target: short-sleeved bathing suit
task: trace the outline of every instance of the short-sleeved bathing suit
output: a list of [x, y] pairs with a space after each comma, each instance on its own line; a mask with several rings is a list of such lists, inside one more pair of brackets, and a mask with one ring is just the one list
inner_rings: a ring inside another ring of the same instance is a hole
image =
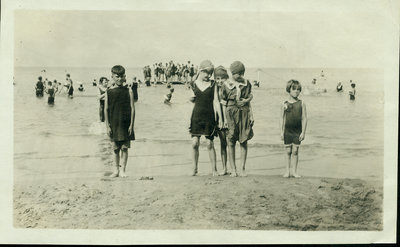
[[216, 124], [213, 104], [215, 87], [215, 83], [216, 82], [212, 81], [210, 86], [203, 91], [200, 90], [197, 85], [193, 82], [191, 83], [191, 87], [196, 97], [195, 98], [194, 107], [192, 112], [191, 121], [189, 129], [192, 136], [200, 136], [205, 135], [207, 139], [213, 140], [215, 134]]
[[134, 132], [129, 136], [128, 130], [130, 125], [131, 117], [131, 112], [129, 88], [122, 86], [117, 87], [113, 88], [106, 91], [107, 95], [108, 105], [108, 116], [109, 122], [111, 129], [111, 139], [113, 143], [114, 150], [125, 149], [130, 147], [130, 140], [135, 140]]
[[[250, 116], [251, 115], [249, 102], [243, 106], [238, 106], [237, 103], [237, 88], [235, 87], [231, 89], [224, 83], [222, 86], [222, 93], [221, 97], [222, 101], [226, 104], [226, 119], [228, 127], [227, 138], [228, 141], [233, 142], [240, 141], [238, 142], [243, 143], [251, 139], [254, 135], [251, 122]], [[247, 81], [245, 85], [240, 85], [240, 99], [247, 99], [251, 93], [251, 84]]]
[[302, 103], [300, 99], [299, 101], [298, 101], [294, 103], [285, 102], [286, 105], [287, 103], [287, 108], [285, 111], [285, 119], [284, 140], [284, 144], [287, 145], [293, 144], [298, 145], [300, 145], [301, 141], [300, 143], [299, 137], [302, 131]]

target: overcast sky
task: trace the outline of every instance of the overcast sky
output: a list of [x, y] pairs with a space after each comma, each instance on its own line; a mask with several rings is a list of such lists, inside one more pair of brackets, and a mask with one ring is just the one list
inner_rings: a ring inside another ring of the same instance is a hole
[[241, 60], [249, 67], [376, 67], [385, 48], [385, 23], [387, 19], [382, 12], [346, 10], [318, 11], [294, 11], [288, 12], [266, 11], [224, 11], [210, 7], [211, 12], [179, 11], [129, 11], [49, 10], [15, 10], [14, 58], [16, 66], [110, 66], [110, 64], [121, 64], [128, 67], [134, 67], [172, 60], [183, 63], [189, 60], [197, 64], [202, 60], [209, 59], [216, 65], [228, 65], [235, 60]]

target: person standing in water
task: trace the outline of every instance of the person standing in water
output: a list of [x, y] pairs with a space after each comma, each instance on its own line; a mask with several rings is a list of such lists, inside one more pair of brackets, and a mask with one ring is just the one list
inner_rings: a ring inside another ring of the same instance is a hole
[[100, 102], [99, 109], [99, 118], [101, 122], [104, 122], [105, 120], [104, 108], [105, 102], [105, 95], [108, 88], [108, 79], [105, 77], [101, 77], [99, 80], [99, 84], [98, 88], [99, 90], [98, 94], [99, 104]]
[[221, 116], [218, 105], [219, 105], [217, 87], [215, 86], [215, 82], [210, 80], [214, 70], [214, 67], [210, 60], [206, 60], [200, 63], [200, 70], [191, 86], [193, 95], [189, 100], [194, 103], [189, 130], [192, 138], [192, 142], [193, 176], [197, 176], [198, 172], [199, 149], [200, 141], [200, 137], [205, 136], [207, 143], [207, 147], [211, 164], [212, 176], [218, 176], [216, 165], [216, 156], [213, 139], [214, 141], [215, 132], [217, 125], [216, 118], [217, 120], [217, 115]]
[[111, 139], [113, 145], [115, 162], [113, 172], [109, 177], [127, 177], [126, 173], [126, 169], [128, 157], [128, 150], [130, 147], [130, 141], [135, 140], [134, 129], [135, 112], [133, 94], [131, 88], [127, 87], [123, 85], [126, 80], [125, 71], [124, 67], [120, 65], [116, 65], [111, 68], [112, 78], [116, 86], [107, 90], [105, 94], [105, 106], [104, 110], [105, 120], [108, 135]]
[[68, 97], [73, 98], [73, 93], [74, 89], [73, 86], [73, 82], [70, 76], [70, 74], [66, 74], [67, 89]]
[[353, 100], [351, 101], [355, 100], [356, 90], [355, 91], [356, 84], [350, 80], [351, 86], [351, 88], [349, 92], [350, 100]]
[[48, 85], [45, 91], [49, 96], [48, 97], [48, 104], [54, 104], [55, 99], [55, 95], [58, 89], [55, 89], [55, 86], [51, 84], [53, 83], [50, 81], [48, 81]]
[[[289, 99], [282, 104], [281, 111], [281, 116], [280, 120], [281, 128], [281, 138], [284, 142], [285, 147], [287, 155], [287, 162], [286, 171], [283, 177], [287, 178], [292, 177], [298, 178], [301, 176], [297, 173], [298, 159], [298, 155], [300, 143], [304, 140], [306, 131], [307, 123], [307, 119], [306, 106], [304, 102], [298, 98], [302, 88], [300, 83], [296, 80], [290, 80], [287, 84], [286, 90], [289, 95]], [[294, 160], [293, 173], [291, 171], [292, 158]]]
[[39, 76], [38, 78], [38, 82], [36, 84], [35, 88], [36, 92], [36, 96], [39, 97], [43, 97], [44, 85], [42, 80], [42, 76]]

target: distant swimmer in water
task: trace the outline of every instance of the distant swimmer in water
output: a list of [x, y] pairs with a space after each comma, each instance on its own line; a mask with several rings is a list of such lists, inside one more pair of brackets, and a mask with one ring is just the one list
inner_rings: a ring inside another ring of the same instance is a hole
[[[80, 84], [79, 88], [77, 89], [82, 92], [85, 91], [84, 86], [83, 88], [83, 84]], [[96, 83], [96, 85], [97, 85], [97, 84]]]
[[135, 78], [134, 76], [131, 87], [133, 94], [134, 101], [137, 102], [138, 100], [138, 84], [136, 76]]
[[316, 83], [316, 78], [313, 78], [312, 83], [314, 86]]
[[[287, 84], [286, 90], [289, 95], [289, 99], [282, 104], [281, 111], [281, 116], [280, 120], [281, 128], [281, 138], [284, 142], [285, 147], [287, 155], [287, 162], [286, 171], [283, 177], [289, 178], [291, 176], [296, 178], [300, 177], [297, 172], [299, 147], [305, 136], [307, 124], [307, 120], [306, 107], [304, 102], [298, 98], [302, 88], [300, 83], [296, 80], [290, 80]], [[293, 169], [293, 173], [291, 173], [291, 165], [292, 157], [294, 162]]]
[[349, 91], [350, 99], [351, 100], [355, 100], [356, 90], [355, 91], [356, 84], [351, 81], [351, 90]]
[[48, 97], [48, 104], [54, 104], [55, 99], [55, 95], [58, 89], [58, 86], [56, 89], [55, 87], [50, 80], [48, 83], [48, 85], [45, 91], [49, 96]]
[[92, 83], [93, 86], [97, 86], [97, 82], [95, 78], [94, 81]]
[[336, 88], [337, 92], [342, 92], [343, 90], [343, 86], [341, 82], [338, 83]]
[[169, 86], [169, 92], [163, 97], [165, 98], [164, 103], [166, 104], [170, 104], [170, 102], [172, 97], [173, 91], [174, 93], [174, 88], [169, 85], [168, 84], [167, 89], [168, 87]]
[[259, 81], [254, 80], [254, 82], [253, 83], [255, 87], [259, 87], [260, 83]]
[[67, 79], [66, 77], [67, 87], [68, 89], [67, 90], [68, 96], [71, 98], [73, 98], [73, 93], [74, 89], [73, 86], [73, 82], [70, 76], [70, 74], [66, 74]]
[[38, 82], [36, 84], [35, 88], [36, 92], [36, 96], [39, 97], [43, 97], [44, 85], [42, 79], [42, 78], [40, 75], [38, 78]]

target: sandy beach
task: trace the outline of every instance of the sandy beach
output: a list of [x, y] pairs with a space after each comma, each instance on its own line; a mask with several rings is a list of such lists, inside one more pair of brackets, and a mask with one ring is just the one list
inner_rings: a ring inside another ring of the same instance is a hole
[[158, 176], [150, 180], [141, 180], [141, 177], [113, 178], [104, 177], [87, 179], [59, 179], [33, 180], [14, 186], [14, 226], [20, 228], [98, 229], [152, 229], [157, 230], [170, 229], [271, 230], [382, 230], [382, 187], [377, 182], [354, 179], [342, 179], [307, 177], [299, 179], [285, 179], [279, 176], [252, 175], [240, 178], [222, 177], [214, 177], [205, 175], [196, 177], [184, 176]]

